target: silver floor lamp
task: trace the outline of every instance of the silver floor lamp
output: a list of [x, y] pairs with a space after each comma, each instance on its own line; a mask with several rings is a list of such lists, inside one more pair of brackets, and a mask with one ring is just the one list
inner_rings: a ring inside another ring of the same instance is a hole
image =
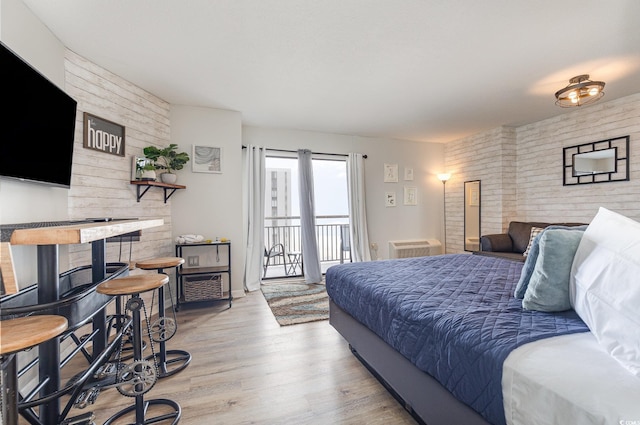
[[444, 234], [443, 253], [446, 254], [447, 245], [446, 240], [446, 234], [447, 230], [446, 223], [446, 182], [450, 179], [451, 175], [450, 173], [442, 173], [437, 175], [438, 179], [443, 183], [443, 210], [444, 230]]

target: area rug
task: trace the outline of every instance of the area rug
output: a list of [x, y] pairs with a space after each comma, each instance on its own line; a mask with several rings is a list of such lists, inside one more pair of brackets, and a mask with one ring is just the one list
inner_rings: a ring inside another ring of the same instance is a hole
[[286, 282], [280, 281], [262, 284], [261, 289], [268, 304], [278, 323], [283, 326], [322, 320], [327, 320], [329, 317], [329, 302], [324, 283], [316, 284], [307, 284], [301, 281], [291, 282]]

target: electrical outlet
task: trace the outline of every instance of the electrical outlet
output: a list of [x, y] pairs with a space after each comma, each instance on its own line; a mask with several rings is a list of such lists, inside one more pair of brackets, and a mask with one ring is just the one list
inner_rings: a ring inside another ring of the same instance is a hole
[[187, 259], [187, 265], [192, 267], [196, 267], [199, 266], [199, 256], [188, 256]]

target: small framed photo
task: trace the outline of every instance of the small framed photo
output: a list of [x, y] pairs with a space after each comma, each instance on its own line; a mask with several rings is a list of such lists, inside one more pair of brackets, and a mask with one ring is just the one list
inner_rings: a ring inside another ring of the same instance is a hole
[[385, 206], [388, 207], [395, 207], [396, 205], [396, 192], [385, 192]]
[[414, 175], [413, 168], [409, 167], [405, 167], [404, 170], [404, 180], [407, 181], [413, 181], [414, 179]]
[[222, 173], [222, 148], [218, 147], [199, 145], [193, 145], [192, 150], [192, 172], [209, 173]]
[[385, 162], [384, 167], [384, 182], [398, 182], [398, 165], [396, 164], [386, 164]]
[[413, 206], [417, 205], [417, 188], [415, 187], [404, 187], [404, 205]]
[[[146, 165], [153, 166], [153, 161], [144, 157], [138, 157], [134, 155], [132, 158], [132, 170], [131, 181], [138, 180], [144, 180], [143, 175]], [[156, 168], [151, 168], [154, 170]]]

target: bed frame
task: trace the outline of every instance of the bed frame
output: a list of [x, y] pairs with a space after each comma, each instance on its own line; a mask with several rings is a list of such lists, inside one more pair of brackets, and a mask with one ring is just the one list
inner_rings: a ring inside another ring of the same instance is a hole
[[373, 332], [356, 320], [330, 300], [330, 324], [347, 340], [353, 353], [364, 365], [406, 409], [420, 424], [437, 425], [463, 424], [468, 425], [490, 425], [485, 419], [472, 409], [458, 400], [436, 380], [426, 373], [417, 368], [403, 356], [386, 343]]

